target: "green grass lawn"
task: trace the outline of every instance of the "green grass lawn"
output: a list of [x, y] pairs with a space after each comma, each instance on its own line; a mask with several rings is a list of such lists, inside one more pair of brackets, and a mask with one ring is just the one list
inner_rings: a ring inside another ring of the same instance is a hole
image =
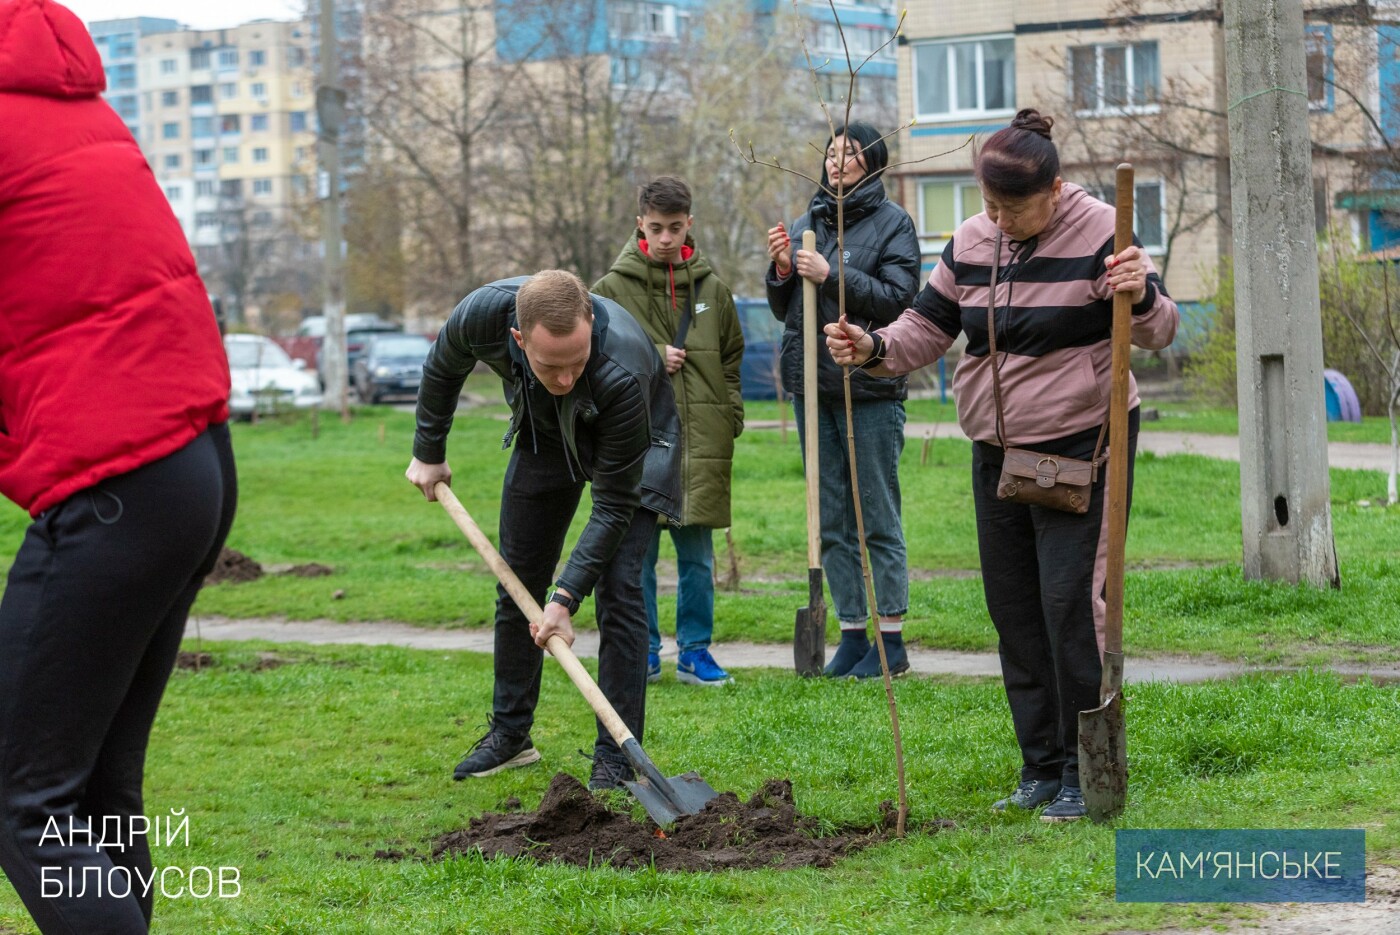
[[[158, 721], [148, 762], [147, 813], [158, 816], [182, 808], [190, 817], [190, 847], [156, 849], [156, 866], [239, 867], [242, 893], [235, 899], [156, 899], [157, 933], [482, 933], [749, 932], [1092, 933], [1249, 917], [1249, 907], [1116, 904], [1112, 828], [1087, 824], [1051, 828], [1025, 814], [995, 815], [987, 805], [1013, 787], [1019, 763], [1002, 689], [994, 680], [906, 679], [898, 684], [908, 765], [911, 827], [949, 818], [957, 827], [884, 844], [825, 869], [684, 875], [540, 866], [524, 861], [388, 862], [372, 859], [376, 848], [427, 851], [429, 840], [516, 795], [533, 809], [555, 770], [586, 777], [588, 763], [573, 751], [591, 746], [593, 720], [557, 666], [548, 661], [534, 738], [545, 759], [539, 766], [463, 783], [450, 782], [450, 769], [480, 731], [491, 697], [490, 660], [480, 655], [355, 647], [313, 648], [213, 644], [217, 665], [201, 672], [176, 672]], [[1400, 759], [1392, 732], [1400, 713], [1400, 689], [1302, 674], [1190, 686], [1138, 685], [1128, 689], [1132, 789], [1120, 827], [1365, 827], [1371, 861], [1400, 861], [1396, 798]], [[698, 690], [667, 680], [652, 689], [645, 748], [668, 773], [695, 768], [717, 788], [750, 793], [767, 777], [791, 777], [800, 809], [833, 825], [876, 822], [879, 802], [895, 794], [887, 714], [879, 685], [797, 680], [789, 674], [754, 670], [726, 690]], [[0, 885], [0, 930], [33, 931], [11, 889]], [[258, 649], [274, 651], [288, 664], [254, 672]]]
[[[494, 579], [440, 507], [426, 502], [402, 477], [411, 449], [413, 415], [385, 409], [363, 409], [348, 426], [324, 417], [315, 439], [305, 418], [234, 426], [242, 495], [230, 544], [264, 564], [321, 562], [335, 567], [334, 577], [269, 576], [255, 582], [206, 587], [196, 613], [338, 620], [400, 620], [433, 627], [487, 626], [493, 613]], [[1214, 653], [1229, 658], [1273, 663], [1399, 658], [1400, 530], [1396, 510], [1357, 504], [1383, 499], [1384, 479], [1378, 472], [1332, 471], [1333, 517], [1344, 585], [1340, 593], [1242, 581], [1237, 465], [1196, 456], [1140, 455], [1128, 549], [1126, 643], [1130, 652]], [[766, 430], [745, 433], [736, 453], [732, 536], [741, 577], [739, 590], [717, 593], [717, 640], [790, 641], [794, 611], [806, 603], [804, 493], [797, 433]], [[908, 636], [925, 646], [990, 651], [996, 644], [981, 592], [969, 479], [970, 449], [964, 441], [942, 440], [907, 446], [900, 469], [912, 582]], [[507, 452], [500, 451], [502, 406], [461, 415], [448, 442], [456, 493], [493, 539]], [[0, 509], [0, 565], [9, 563], [27, 520], [20, 510]], [[720, 572], [729, 565], [723, 536], [716, 534]], [[673, 613], [674, 598], [662, 595], [663, 619]], [[580, 624], [592, 626], [592, 602], [581, 611]], [[663, 541], [662, 564], [675, 561], [668, 539]]]

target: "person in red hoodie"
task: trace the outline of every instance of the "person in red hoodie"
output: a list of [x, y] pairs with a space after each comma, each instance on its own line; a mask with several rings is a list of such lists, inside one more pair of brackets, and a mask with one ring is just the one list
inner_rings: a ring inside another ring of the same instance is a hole
[[[100, 97], [106, 82], [97, 49], [77, 16], [49, 0], [0, 0], [0, 317], [0, 491], [33, 516], [8, 575], [0, 609], [0, 867], [44, 933], [146, 933], [154, 889], [142, 791], [146, 743], [195, 597], [232, 523], [237, 483], [227, 428], [229, 373], [213, 311], [179, 224], [125, 124]], [[161, 802], [161, 814], [184, 806]]]

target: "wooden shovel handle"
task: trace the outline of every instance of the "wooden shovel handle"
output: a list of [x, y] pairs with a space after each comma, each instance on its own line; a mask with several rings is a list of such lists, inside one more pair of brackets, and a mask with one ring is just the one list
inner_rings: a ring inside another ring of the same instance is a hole
[[[1127, 516], [1129, 359], [1130, 355], [1131, 301], [1129, 293], [1119, 291], [1113, 297], [1111, 388], [1109, 416], [1109, 458], [1107, 484], [1108, 535], [1105, 589], [1106, 609], [1104, 649], [1105, 653], [1121, 653], [1124, 594], [1124, 571]], [[1118, 165], [1116, 172], [1114, 253], [1118, 254], [1132, 245], [1134, 204], [1134, 170], [1130, 163]]]
[[[433, 489], [437, 499], [465, 535], [530, 622], [538, 624], [544, 616], [541, 608], [446, 484], [439, 481]], [[585, 698], [620, 748], [634, 736], [564, 640], [556, 634], [547, 641], [546, 648], [556, 659]]]
[[[804, 278], [802, 282], [803, 294], [803, 338], [804, 356], [803, 391], [805, 434], [804, 445], [808, 538], [808, 570], [821, 569], [820, 522], [820, 507], [819, 502], [820, 474], [818, 436], [818, 345], [822, 338], [818, 324], [819, 314], [817, 284]], [[802, 233], [802, 250], [816, 252], [816, 233], [809, 229]]]

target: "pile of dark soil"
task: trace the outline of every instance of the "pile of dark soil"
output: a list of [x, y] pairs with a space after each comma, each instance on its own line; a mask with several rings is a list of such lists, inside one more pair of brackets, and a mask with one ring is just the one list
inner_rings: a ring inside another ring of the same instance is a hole
[[313, 562], [295, 565], [287, 569], [283, 574], [298, 577], [307, 578], [328, 576], [334, 573], [332, 567]]
[[612, 811], [571, 775], [560, 773], [554, 777], [537, 812], [509, 814], [487, 813], [471, 821], [468, 829], [440, 835], [433, 843], [433, 858], [480, 849], [485, 857], [520, 856], [587, 867], [607, 864], [621, 868], [655, 867], [666, 871], [702, 871], [730, 869], [829, 867], [839, 858], [882, 841], [891, 834], [892, 822], [877, 828], [847, 828], [829, 836], [817, 837], [818, 821], [796, 813], [790, 780], [770, 779], [745, 803], [730, 791], [721, 794], [698, 815], [681, 817], [669, 831], [662, 832], [652, 821], [636, 822], [629, 813]]
[[214, 568], [205, 578], [205, 584], [215, 584], [227, 582], [236, 583], [252, 581], [261, 577], [264, 573], [261, 565], [236, 550], [224, 546]]
[[179, 669], [199, 671], [214, 666], [214, 657], [208, 652], [198, 652], [180, 651], [177, 655], [175, 666]]

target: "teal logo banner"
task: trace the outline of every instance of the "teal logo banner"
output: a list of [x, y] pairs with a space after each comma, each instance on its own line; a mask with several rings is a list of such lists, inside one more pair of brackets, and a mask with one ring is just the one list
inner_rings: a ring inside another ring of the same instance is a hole
[[1365, 902], [1365, 830], [1207, 829], [1123, 829], [1116, 831], [1116, 895], [1119, 902]]

